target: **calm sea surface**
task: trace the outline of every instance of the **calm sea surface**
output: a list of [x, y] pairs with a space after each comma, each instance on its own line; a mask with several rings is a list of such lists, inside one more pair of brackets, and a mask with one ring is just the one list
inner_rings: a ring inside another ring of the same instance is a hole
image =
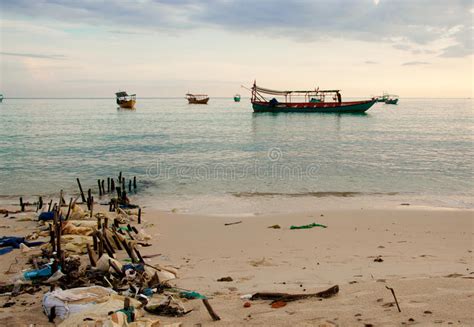
[[0, 106], [0, 196], [4, 198], [57, 193], [61, 188], [70, 193], [77, 192], [76, 177], [80, 177], [84, 188], [97, 189], [97, 178], [117, 177], [120, 170], [126, 178], [137, 176], [142, 194], [162, 201], [163, 207], [176, 205], [176, 201], [203, 199], [287, 197], [364, 196], [393, 196], [402, 199], [418, 199], [432, 205], [473, 208], [474, 113], [472, 99], [401, 99], [398, 106], [377, 104], [364, 115], [308, 114], [253, 114], [248, 98], [237, 104], [230, 99], [211, 98], [209, 105], [188, 105], [185, 99], [138, 99], [136, 111], [117, 110], [114, 99], [6, 99]]

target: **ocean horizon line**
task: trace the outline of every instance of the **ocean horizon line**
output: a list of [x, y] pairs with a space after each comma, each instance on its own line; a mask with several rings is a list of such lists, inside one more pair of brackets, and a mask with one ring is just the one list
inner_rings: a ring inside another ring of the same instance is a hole
[[[4, 95], [3, 100], [96, 100], [115, 99], [115, 97], [5, 97]], [[414, 97], [400, 97], [406, 99], [466, 99], [472, 99], [472, 97], [429, 97], [418, 96]], [[144, 96], [142, 97], [137, 97], [137, 99], [185, 99], [185, 96]], [[210, 96], [211, 98], [218, 99], [233, 99], [233, 96]], [[346, 96], [346, 98], [367, 98], [367, 96]], [[245, 96], [241, 99], [250, 99], [250, 96]]]

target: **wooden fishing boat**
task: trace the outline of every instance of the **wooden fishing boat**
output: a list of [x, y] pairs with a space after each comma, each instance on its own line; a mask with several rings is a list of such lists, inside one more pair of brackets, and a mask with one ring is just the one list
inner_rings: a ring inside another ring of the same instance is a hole
[[130, 109], [134, 109], [134, 108], [136, 101], [136, 94], [129, 95], [124, 91], [120, 91], [114, 94], [116, 94], [116, 103], [121, 107], [119, 108]]
[[384, 92], [382, 96], [377, 96], [376, 98], [378, 103], [379, 102], [385, 102], [389, 95], [389, 94]]
[[234, 98], [234, 102], [240, 102], [241, 98], [240, 94], [235, 94], [233, 100]]
[[187, 99], [189, 104], [207, 104], [209, 100], [209, 99], [208, 95], [204, 94], [193, 94], [187, 93], [186, 96]]
[[[279, 91], [258, 87], [255, 82], [253, 83], [251, 101], [254, 112], [309, 112], [332, 113], [363, 113], [372, 107], [377, 100], [375, 97], [369, 100], [359, 101], [342, 102], [342, 98], [340, 90], [320, 90], [318, 89], [306, 91]], [[274, 97], [269, 100], [263, 95], [270, 95], [284, 97], [284, 101], [280, 102]], [[292, 97], [303, 98], [303, 100], [292, 101]], [[330, 101], [325, 101], [328, 96]]]
[[387, 97], [384, 102], [386, 103], [384, 104], [391, 104], [395, 105], [397, 104], [399, 99], [398, 95], [387, 95]]
[[0, 103], [2, 103], [3, 99], [3, 94], [0, 94]]

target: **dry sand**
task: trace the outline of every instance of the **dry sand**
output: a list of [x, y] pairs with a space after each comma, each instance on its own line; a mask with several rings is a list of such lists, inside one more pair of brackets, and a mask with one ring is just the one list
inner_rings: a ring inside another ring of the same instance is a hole
[[[473, 210], [418, 210], [402, 207], [398, 209], [374, 210], [327, 210], [309, 213], [230, 218], [174, 214], [143, 209], [146, 231], [153, 236], [153, 246], [141, 249], [142, 254], [162, 254], [148, 262], [179, 267], [179, 279], [172, 281], [173, 285], [205, 294], [222, 320], [214, 323], [199, 300], [186, 301], [185, 306], [195, 311], [182, 318], [160, 318], [164, 323], [183, 322], [185, 326], [203, 325], [230, 326], [248, 325], [263, 326], [363, 326], [368, 323], [377, 326], [397, 326], [415, 324], [422, 326], [462, 325], [467, 326], [474, 325], [474, 270], [472, 257], [473, 243]], [[0, 308], [0, 325], [16, 326], [30, 324], [49, 325], [41, 309], [41, 293], [35, 296], [25, 295], [14, 298], [15, 305], [9, 308]], [[242, 295], [265, 291], [296, 293], [316, 292], [337, 284], [340, 288], [339, 294], [329, 299], [308, 299], [292, 302], [279, 309], [272, 309], [269, 301], [251, 301], [251, 308], [243, 308]], [[33, 229], [34, 223], [0, 218], [0, 235], [25, 235]], [[18, 249], [1, 257], [0, 282], [12, 277], [3, 273], [13, 264], [24, 259]], [[290, 230], [289, 226], [313, 223], [325, 224], [327, 228], [316, 227], [308, 230]], [[386, 285], [394, 288], [402, 311], [398, 312], [391, 294]], [[232, 282], [217, 282], [217, 278], [232, 276]], [[5, 297], [0, 297], [0, 307], [9, 300]], [[279, 224], [281, 229], [272, 229], [267, 226]], [[242, 223], [228, 226], [224, 224], [237, 221]], [[383, 262], [373, 262], [378, 255]]]
[[[156, 247], [145, 249], [145, 253], [163, 253], [154, 262], [180, 267], [180, 278], [175, 282], [178, 286], [212, 296], [211, 302], [223, 320], [215, 325], [240, 325], [317, 326], [329, 322], [341, 326], [422, 324], [420, 325], [474, 325], [474, 270], [472, 257], [474, 211], [448, 210], [413, 210], [402, 208], [390, 210], [328, 210], [320, 212], [237, 218], [205, 217], [168, 213], [148, 212], [147, 217], [155, 225], [148, 230], [158, 242]], [[272, 309], [267, 301], [253, 301], [250, 308], [242, 308], [245, 301], [240, 299], [241, 295], [263, 291], [298, 293], [318, 292], [336, 284], [340, 285], [340, 293], [334, 298], [322, 300], [310, 299], [289, 303], [281, 309]], [[188, 305], [197, 310], [181, 321], [190, 326], [198, 323], [210, 325], [207, 313], [199, 302], [189, 301]], [[307, 230], [290, 230], [289, 226], [314, 223], [328, 225], [326, 229], [318, 227]], [[401, 314], [393, 304], [394, 300], [386, 285], [393, 287], [400, 303]], [[233, 282], [217, 282], [217, 278], [232, 276]], [[282, 229], [272, 229], [267, 226], [279, 224]], [[373, 262], [376, 256], [381, 256], [384, 262]], [[236, 221], [243, 223], [226, 226], [224, 224]]]

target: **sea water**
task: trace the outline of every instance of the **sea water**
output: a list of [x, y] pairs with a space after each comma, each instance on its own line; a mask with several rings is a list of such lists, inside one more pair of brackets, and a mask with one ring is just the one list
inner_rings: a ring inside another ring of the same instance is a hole
[[275, 207], [275, 203], [283, 203], [286, 209], [292, 203], [319, 203], [340, 198], [350, 198], [356, 204], [362, 199], [379, 199], [415, 202], [420, 205], [463, 208], [473, 208], [473, 127], [473, 103], [471, 99], [401, 99], [398, 105], [376, 104], [365, 114], [278, 113], [253, 113], [248, 98], [236, 103], [230, 98], [211, 98], [208, 105], [189, 105], [184, 98], [137, 98], [136, 110], [117, 109], [114, 99], [5, 99], [0, 106], [0, 197], [9, 201], [19, 196], [30, 197], [58, 193], [61, 188], [68, 194], [77, 194], [76, 177], [80, 178], [84, 188], [97, 192], [97, 179], [116, 178], [120, 170], [127, 179], [137, 176], [140, 194], [160, 209], [205, 212], [264, 211], [263, 206]]

